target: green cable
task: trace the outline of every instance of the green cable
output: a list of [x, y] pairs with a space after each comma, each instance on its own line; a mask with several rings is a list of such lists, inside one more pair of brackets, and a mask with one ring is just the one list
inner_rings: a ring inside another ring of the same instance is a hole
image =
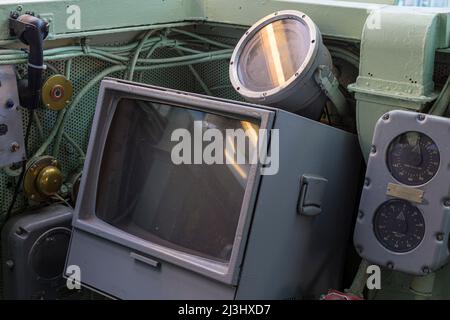
[[[155, 43], [151, 46], [149, 50], [146, 54], [146, 59], [150, 58], [153, 54], [156, 49], [160, 47], [164, 42], [165, 44], [166, 39], [161, 39], [161, 40]], [[140, 73], [139, 78], [139, 82], [142, 82], [143, 74], [144, 73]]]
[[213, 55], [228, 54], [231, 56], [232, 52], [233, 51], [228, 49], [226, 50], [220, 50], [213, 52], [209, 52], [193, 54], [189, 56], [174, 57], [170, 58], [154, 59], [139, 59], [138, 62], [152, 63], [157, 64], [162, 64], [174, 62], [179, 62], [188, 60], [201, 58], [205, 57], [209, 57]]
[[86, 157], [84, 150], [65, 132], [63, 132], [63, 136], [75, 149], [77, 151], [81, 158], [81, 160], [84, 160]]
[[156, 29], [154, 30], [150, 30], [145, 33], [143, 37], [135, 51], [134, 55], [131, 61], [130, 67], [128, 73], [128, 80], [132, 81], [133, 80], [134, 72], [136, 65], [137, 62], [143, 46], [146, 40], [153, 34], [159, 30]]
[[445, 114], [450, 103], [450, 78], [449, 76], [441, 91], [438, 97], [431, 108], [429, 112], [430, 114], [434, 115], [441, 116]]
[[233, 48], [233, 46], [221, 43], [202, 36], [198, 35], [194, 33], [183, 30], [178, 29], [176, 28], [172, 28], [171, 30], [177, 33], [189, 36], [190, 37], [203, 41], [218, 47], [220, 48], [224, 48], [228, 49]]
[[[106, 76], [112, 73], [126, 70], [128, 68], [123, 65], [117, 65], [104, 70], [86, 84], [83, 88], [77, 95], [70, 106], [68, 108], [61, 121], [61, 126], [64, 126], [66, 120], [70, 115], [73, 111], [75, 107], [83, 97], [97, 82], [101, 80]], [[158, 69], [181, 66], [185, 66], [191, 64], [195, 64], [210, 61], [226, 59], [231, 56], [228, 54], [222, 54], [220, 55], [207, 57], [200, 59], [189, 61], [170, 63], [161, 65], [147, 66], [138, 66], [134, 69], [137, 71], [144, 71]], [[54, 151], [55, 150], [58, 152], [62, 137], [61, 133], [57, 138]]]
[[72, 61], [74, 60], [70, 59], [68, 60], [66, 60], [65, 65], [65, 75], [66, 79], [70, 79], [71, 77]]
[[[62, 115], [61, 123], [57, 122], [57, 127], [61, 126], [61, 130], [55, 130], [59, 133], [56, 138], [55, 145], [53, 150], [53, 154], [56, 155], [59, 151], [60, 146], [65, 123], [70, 114], [72, 113], [75, 107], [88, 91], [102, 79], [106, 76], [112, 73], [125, 70], [127, 67], [123, 65], [113, 66], [108, 68], [104, 70], [98, 74], [85, 85], [76, 96], [71, 104]], [[56, 136], [56, 131], [55, 134], [52, 139]]]
[[46, 66], [46, 67], [52, 71], [53, 73], [58, 74], [59, 74], [59, 70], [54, 66], [51, 64], [47, 63]]
[[33, 115], [34, 121], [36, 125], [40, 139], [43, 139], [44, 136], [43, 129], [42, 125], [39, 118], [36, 111], [35, 113], [34, 111]]
[[58, 131], [58, 129], [62, 122], [63, 121], [66, 110], [61, 110], [59, 112], [53, 128], [46, 140], [34, 154], [31, 158], [32, 160], [41, 156], [42, 156], [52, 142]]
[[140, 66], [136, 67], [136, 70], [141, 71], [160, 69], [167, 68], [175, 67], [184, 66], [191, 64], [198, 64], [206, 62], [220, 60], [229, 59], [231, 56], [231, 54], [223, 54], [219, 55], [213, 55], [198, 59], [192, 60], [186, 60], [186, 61], [170, 63], [153, 65], [149, 66]]
[[[212, 96], [212, 92], [211, 91], [203, 80], [199, 74], [192, 65], [188, 65], [189, 70], [200, 85], [205, 93], [208, 95]], [[182, 53], [178, 48], [177, 51], [181, 56], [182, 54]]]
[[[59, 151], [61, 142], [63, 135], [70, 142], [74, 142], [69, 136], [64, 133], [64, 126], [66, 121], [76, 106], [88, 91], [102, 79], [106, 76], [112, 73], [126, 70], [128, 67], [119, 63], [129, 61], [129, 58], [120, 56], [112, 52], [119, 52], [111, 49], [110, 52], [100, 50], [94, 47], [89, 49], [88, 53], [83, 52], [82, 48], [72, 46], [64, 48], [54, 49], [47, 50], [47, 53], [55, 54], [44, 57], [45, 60], [63, 59], [67, 59], [71, 65], [71, 59], [80, 56], [91, 56], [115, 64], [119, 64], [106, 69], [101, 72], [87, 83], [77, 95], [69, 107], [65, 110], [59, 112], [55, 125], [46, 140], [36, 152], [33, 158], [42, 155], [56, 137], [53, 153], [55, 156]], [[159, 59], [138, 59], [139, 55], [142, 50], [149, 45], [148, 39], [156, 30], [152, 30], [147, 33], [137, 46], [137, 49], [133, 57], [130, 72], [130, 76], [134, 75], [134, 71], [143, 71], [188, 65], [196, 78], [200, 83], [203, 89], [210, 95], [211, 92], [195, 70], [191, 65], [216, 60], [227, 59], [231, 56], [232, 50], [219, 50], [215, 52], [201, 52], [197, 50], [182, 47], [177, 49], [196, 53], [187, 56]], [[173, 44], [177, 47], [177, 40], [170, 40], [166, 39], [155, 42], [153, 39], [147, 57], [149, 57], [161, 45]], [[185, 34], [200, 40], [205, 39], [205, 42], [221, 47], [230, 47], [209, 39], [187, 32], [176, 30], [177, 32]], [[6, 60], [4, 56], [0, 56], [0, 64], [5, 63], [22, 63], [27, 61], [20, 59], [21, 52], [19, 55], [6, 55], [13, 60]], [[75, 143], [74, 146], [81, 155], [82, 149]], [[143, 65], [137, 66], [137, 63], [152, 63], [157, 65]], [[132, 44], [127, 47], [135, 47], [137, 44]], [[70, 77], [70, 69], [67, 71]]]
[[[59, 125], [63, 117], [63, 112], [62, 114], [61, 110], [57, 118], [56, 123], [52, 131], [47, 139], [35, 153], [32, 158], [36, 158], [41, 156], [47, 149], [56, 135], [59, 134]], [[66, 133], [63, 133], [64, 137], [69, 141], [80, 154], [83, 157], [85, 157], [84, 151], [78, 146], [74, 140], [69, 137]], [[43, 136], [43, 130], [41, 122], [36, 112], [35, 111], [33, 117], [38, 129], [39, 134], [42, 139]], [[66, 75], [70, 76], [70, 72], [72, 60], [66, 60]], [[50, 70], [58, 74], [59, 72], [56, 67], [51, 64], [47, 64]]]

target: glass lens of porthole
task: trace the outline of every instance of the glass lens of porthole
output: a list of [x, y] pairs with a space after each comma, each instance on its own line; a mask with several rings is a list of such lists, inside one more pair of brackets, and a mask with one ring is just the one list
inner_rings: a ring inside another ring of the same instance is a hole
[[311, 43], [311, 39], [308, 26], [302, 21], [291, 18], [287, 18], [275, 21], [265, 26], [254, 34], [245, 45], [243, 50], [238, 59], [238, 65], [237, 67], [239, 79], [245, 88], [252, 91], [259, 92], [270, 90], [280, 86], [287, 82], [298, 70], [304, 62], [307, 56]]

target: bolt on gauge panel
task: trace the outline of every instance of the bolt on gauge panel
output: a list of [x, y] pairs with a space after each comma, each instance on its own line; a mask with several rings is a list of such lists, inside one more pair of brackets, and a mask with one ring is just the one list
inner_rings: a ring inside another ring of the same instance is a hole
[[354, 244], [360, 256], [371, 262], [396, 270], [416, 275], [424, 275], [437, 270], [449, 261], [450, 205], [450, 129], [450, 119], [404, 111], [393, 111], [384, 115], [378, 122], [374, 131], [373, 144], [369, 158], [364, 186], [354, 236]]

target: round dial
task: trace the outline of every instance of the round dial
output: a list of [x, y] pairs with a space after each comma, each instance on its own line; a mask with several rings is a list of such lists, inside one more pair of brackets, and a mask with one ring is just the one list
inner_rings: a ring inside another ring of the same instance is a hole
[[390, 171], [394, 178], [400, 182], [407, 185], [421, 185], [426, 183], [432, 179], [439, 169], [440, 159], [439, 149], [432, 139], [423, 133], [412, 131], [403, 134], [394, 139], [390, 144], [387, 155], [387, 164]]
[[425, 222], [421, 211], [415, 206], [404, 200], [391, 200], [384, 203], [380, 206], [375, 214], [374, 223], [374, 231], [377, 238], [380, 243], [389, 250], [395, 252], [409, 252], [418, 246], [424, 237], [425, 231]]

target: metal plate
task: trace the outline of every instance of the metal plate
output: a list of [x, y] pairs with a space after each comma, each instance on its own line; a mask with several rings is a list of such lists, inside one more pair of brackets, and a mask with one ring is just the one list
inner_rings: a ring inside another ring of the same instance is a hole
[[24, 139], [21, 113], [19, 110], [19, 101], [16, 76], [14, 67], [10, 65], [0, 66], [0, 149], [0, 168], [23, 160], [25, 156]]

